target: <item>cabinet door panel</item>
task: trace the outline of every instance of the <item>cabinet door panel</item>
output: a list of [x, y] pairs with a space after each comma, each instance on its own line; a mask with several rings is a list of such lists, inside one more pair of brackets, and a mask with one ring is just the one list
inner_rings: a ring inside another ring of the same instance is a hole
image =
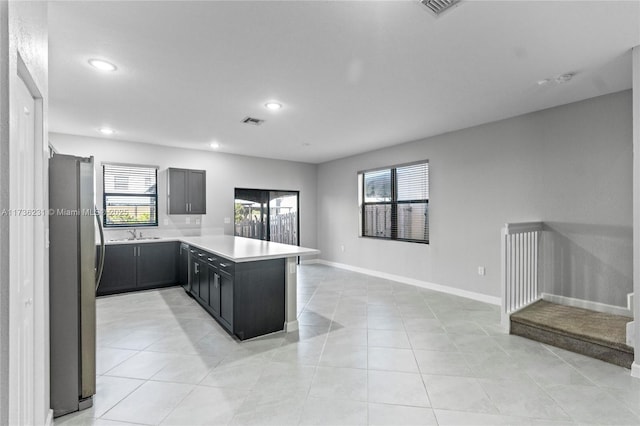
[[147, 288], [156, 286], [176, 284], [177, 280], [177, 242], [164, 242], [162, 243], [147, 243], [138, 245], [137, 268], [137, 287], [142, 288]]
[[211, 309], [212, 309], [216, 316], [220, 317], [220, 276], [214, 268], [209, 268], [209, 286], [210, 290], [209, 295], [209, 305]]
[[105, 249], [104, 268], [101, 280], [97, 291], [97, 295], [103, 295], [136, 289], [136, 257], [135, 255], [136, 245], [107, 245]]
[[189, 214], [206, 214], [206, 171], [202, 170], [189, 170], [188, 177], [188, 192]]
[[170, 168], [168, 171], [168, 214], [187, 214], [187, 181], [188, 177], [186, 169], [180, 169]]
[[199, 296], [206, 306], [209, 304], [209, 269], [206, 263], [201, 261], [199, 264]]
[[193, 295], [199, 296], [200, 282], [200, 264], [196, 257], [190, 256], [190, 290]]
[[233, 310], [234, 306], [233, 291], [233, 277], [227, 274], [222, 272], [219, 274], [220, 278], [220, 318], [227, 323], [230, 329], [233, 330]]
[[189, 265], [189, 253], [188, 246], [181, 244], [179, 251], [178, 279], [179, 284], [183, 286], [186, 289], [188, 289]]

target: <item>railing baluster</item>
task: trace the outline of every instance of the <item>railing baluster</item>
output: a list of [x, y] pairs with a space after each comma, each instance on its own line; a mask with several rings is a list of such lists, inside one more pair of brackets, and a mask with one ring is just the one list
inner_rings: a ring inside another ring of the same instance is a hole
[[522, 270], [523, 278], [523, 300], [522, 305], [528, 303], [528, 283], [527, 276], [528, 264], [527, 260], [528, 246], [527, 248], [528, 242], [528, 232], [522, 233], [523, 243], [523, 251], [522, 255], [523, 261], [523, 266]]
[[512, 311], [517, 305], [518, 290], [517, 283], [517, 235], [512, 235], [512, 254], [511, 252], [512, 260], [512, 277], [511, 284], [513, 292], [512, 303]]
[[518, 264], [519, 286], [519, 306], [522, 306], [524, 303], [524, 285], [523, 262], [523, 253], [524, 249], [523, 245], [524, 243], [523, 239], [523, 235], [521, 232], [518, 236], [519, 243], [518, 254]]
[[530, 261], [529, 257], [530, 251], [530, 232], [526, 232], [526, 248], [525, 259], [526, 267], [525, 271], [526, 279], [526, 295], [525, 304], [530, 303], [530, 291], [531, 283], [529, 273], [530, 275]]
[[538, 296], [538, 246], [540, 242], [540, 238], [542, 234], [540, 231], [536, 231], [536, 238], [533, 245], [534, 246], [533, 255], [533, 263], [535, 267], [533, 271], [533, 291], [536, 299]]
[[528, 303], [529, 292], [528, 269], [528, 232], [524, 232], [523, 235], [524, 244], [523, 242], [523, 277], [524, 275], [523, 284], [524, 282], [523, 289], [523, 304]]
[[530, 301], [534, 301], [537, 297], [536, 290], [536, 281], [535, 272], [537, 268], [537, 264], [535, 260], [536, 243], [537, 237], [537, 232], [531, 232], [531, 250], [530, 257], [531, 267], [530, 271], [531, 289], [531, 294]]
[[532, 299], [531, 288], [532, 290], [531, 269], [532, 271], [531, 254], [532, 232], [527, 232], [527, 271], [527, 303], [530, 303]]

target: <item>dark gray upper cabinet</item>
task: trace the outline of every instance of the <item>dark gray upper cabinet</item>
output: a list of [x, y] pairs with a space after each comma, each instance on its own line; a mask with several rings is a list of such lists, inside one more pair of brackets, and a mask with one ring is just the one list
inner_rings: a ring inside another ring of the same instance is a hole
[[206, 171], [202, 170], [188, 170], [188, 177], [187, 181], [188, 195], [189, 213], [194, 214], [206, 214]]
[[168, 214], [206, 214], [206, 170], [197, 170], [173, 168], [168, 168]]

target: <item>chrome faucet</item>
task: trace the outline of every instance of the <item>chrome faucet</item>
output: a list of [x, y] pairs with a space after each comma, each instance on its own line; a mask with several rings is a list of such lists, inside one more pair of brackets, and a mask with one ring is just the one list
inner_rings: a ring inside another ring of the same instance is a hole
[[132, 239], [137, 239], [136, 230], [137, 229], [132, 229], [134, 230], [130, 230], [126, 231], [129, 232], [132, 236], [131, 240]]

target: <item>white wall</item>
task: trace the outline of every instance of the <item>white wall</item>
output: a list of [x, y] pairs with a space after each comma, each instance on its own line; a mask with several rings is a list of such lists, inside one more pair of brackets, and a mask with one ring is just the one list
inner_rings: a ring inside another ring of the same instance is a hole
[[[9, 102], [9, 55], [8, 6], [7, 2], [1, 1], [0, 6], [0, 210], [8, 209], [9, 203]], [[0, 216], [0, 424], [8, 424], [8, 388], [9, 348], [7, 343], [9, 339], [8, 331], [9, 323], [9, 218]]]
[[632, 340], [634, 341], [634, 362], [632, 366], [632, 376], [640, 378], [640, 255], [640, 147], [640, 45], [633, 47], [632, 54], [633, 61], [632, 70], [633, 79], [632, 84], [633, 101], [632, 99], [633, 121], [633, 146], [634, 150], [633, 161], [633, 233], [634, 237], [633, 241], [634, 263], [633, 273], [634, 279], [634, 295], [633, 302], [634, 320]]
[[[43, 99], [43, 124], [45, 133], [48, 125], [48, 59], [47, 2], [11, 2], [1, 1], [0, 7], [0, 210], [11, 208], [10, 195], [17, 189], [12, 186], [9, 178], [11, 174], [21, 172], [12, 169], [9, 157], [15, 146], [15, 136], [17, 132], [16, 120], [12, 116], [11, 109], [14, 104], [15, 88], [20, 84], [18, 78], [18, 53], [22, 59]], [[35, 265], [36, 270], [42, 271], [36, 277], [34, 299], [35, 369], [35, 385], [34, 394], [28, 403], [35, 407], [34, 420], [36, 424], [44, 424], [49, 414], [48, 301], [48, 264], [46, 259], [41, 259], [41, 263]], [[9, 397], [18, 395], [9, 386], [9, 357], [13, 352], [9, 345], [9, 335], [10, 267], [10, 219], [6, 216], [0, 216], [0, 424], [9, 424]], [[36, 172], [36, 176], [47, 176], [47, 164], [40, 164]], [[41, 187], [37, 192], [41, 198], [35, 202], [38, 206], [47, 198]], [[39, 250], [44, 250], [40, 244], [44, 239], [44, 232], [39, 232], [36, 238]], [[41, 222], [39, 230], [47, 226]]]
[[[555, 251], [561, 250], [564, 257], [563, 268], [547, 268], [544, 285], [559, 294], [623, 306], [632, 287], [631, 226], [631, 93], [627, 91], [483, 125], [322, 164], [318, 167], [318, 247], [326, 260], [497, 297], [500, 290], [500, 229], [504, 223], [541, 220], [549, 222], [546, 238]], [[430, 245], [358, 238], [357, 171], [413, 161], [423, 159], [430, 160]], [[486, 276], [477, 275], [478, 266], [486, 266]]]
[[[234, 188], [249, 188], [291, 190], [300, 191], [300, 245], [315, 248], [317, 244], [316, 188], [317, 166], [312, 164], [274, 160], [205, 151], [184, 149], [137, 143], [51, 133], [49, 137], [51, 144], [62, 154], [85, 156], [93, 155], [96, 161], [97, 195], [99, 209], [102, 198], [102, 162], [112, 162], [155, 165], [159, 166], [158, 181], [159, 226], [155, 228], [137, 228], [147, 235], [162, 235], [167, 236], [194, 235], [218, 233], [233, 234], [234, 205]], [[207, 171], [207, 215], [168, 215], [166, 202], [167, 172], [168, 167], [203, 169]], [[125, 235], [126, 231], [120, 230], [107, 231], [109, 238]], [[224, 224], [224, 218], [230, 218], [231, 224]], [[201, 223], [196, 226], [195, 219], [201, 219]], [[186, 225], [187, 216], [191, 223]]]

